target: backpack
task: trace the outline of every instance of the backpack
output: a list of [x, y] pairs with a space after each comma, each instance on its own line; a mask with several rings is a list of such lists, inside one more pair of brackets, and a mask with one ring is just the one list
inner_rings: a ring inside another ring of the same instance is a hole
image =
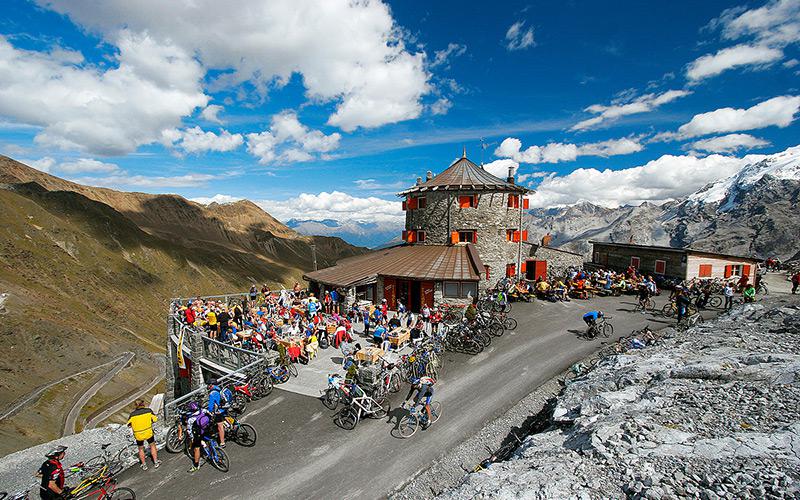
[[228, 404], [232, 402], [233, 398], [233, 394], [231, 390], [230, 389], [226, 387], [220, 391], [221, 398], [223, 403]]

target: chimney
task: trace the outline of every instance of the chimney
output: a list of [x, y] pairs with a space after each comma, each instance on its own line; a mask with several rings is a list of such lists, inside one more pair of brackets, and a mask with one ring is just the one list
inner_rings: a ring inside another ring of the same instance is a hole
[[507, 181], [508, 183], [513, 184], [515, 183], [513, 172], [515, 168], [510, 166], [508, 170], [508, 174]]
[[427, 171], [426, 174], [426, 181], [429, 181], [433, 179], [433, 175], [431, 171]]
[[420, 185], [422, 183], [422, 179], [421, 177], [417, 177], [416, 181], [416, 185]]

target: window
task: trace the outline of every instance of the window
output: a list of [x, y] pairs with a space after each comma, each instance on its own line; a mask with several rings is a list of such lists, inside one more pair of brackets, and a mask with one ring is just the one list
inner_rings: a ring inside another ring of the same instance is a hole
[[458, 242], [462, 242], [475, 243], [477, 242], [477, 235], [475, 231], [471, 230], [459, 230], [458, 233]]
[[423, 233], [423, 237], [424, 235], [424, 231], [415, 231], [413, 230], [409, 231], [403, 231], [402, 234], [402, 240], [408, 243], [414, 243], [419, 240], [417, 240], [417, 238], [419, 233]]
[[725, 272], [724, 277], [727, 278], [733, 276], [742, 276], [743, 265], [725, 265]]
[[713, 269], [712, 264], [700, 264], [699, 267], [698, 277], [704, 278], [711, 277], [712, 275], [712, 271]]
[[417, 233], [417, 241], [420, 242], [425, 242], [426, 238], [426, 232], [422, 230], [418, 230]]
[[519, 195], [514, 194], [510, 194], [508, 197], [508, 207], [511, 208], [519, 208]]
[[458, 199], [460, 208], [470, 208], [477, 207], [478, 201], [478, 195], [462, 195], [458, 197]]
[[476, 282], [460, 282], [448, 281], [444, 283], [443, 296], [449, 298], [461, 298], [476, 297], [478, 292], [478, 287]]
[[425, 209], [427, 206], [427, 200], [426, 196], [421, 196], [417, 198], [417, 208], [420, 209]]
[[485, 276], [487, 281], [490, 280], [490, 266], [488, 265], [484, 265], [485, 271]]
[[655, 273], [658, 274], [665, 274], [666, 268], [666, 261], [662, 260], [656, 260], [655, 263]]
[[412, 197], [408, 197], [407, 200], [406, 204], [407, 210], [415, 210], [417, 207], [417, 198]]
[[516, 277], [516, 264], [507, 264], [506, 269], [506, 277], [512, 278], [511, 277]]
[[514, 241], [514, 238], [515, 230], [511, 229], [507, 229], [509, 230], [506, 230], [506, 237], [507, 241]]
[[531, 201], [527, 198], [523, 198], [523, 209], [529, 209], [529, 201]]
[[639, 269], [640, 265], [640, 259], [641, 258], [632, 256], [630, 260], [630, 266], [634, 268], [635, 269]]

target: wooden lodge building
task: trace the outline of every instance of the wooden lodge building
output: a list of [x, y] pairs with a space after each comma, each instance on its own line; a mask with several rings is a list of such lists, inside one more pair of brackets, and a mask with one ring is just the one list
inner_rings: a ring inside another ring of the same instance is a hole
[[682, 248], [590, 241], [593, 246], [592, 263], [596, 266], [624, 271], [630, 266], [634, 267], [644, 274], [658, 275], [685, 280], [696, 278], [727, 278], [746, 275], [754, 282], [758, 259], [753, 258], [721, 254], [687, 248]]
[[326, 289], [337, 288], [343, 291], [347, 301], [368, 300], [377, 303], [385, 298], [393, 310], [399, 301], [415, 312], [424, 304], [431, 306], [443, 300], [450, 302], [466, 301], [504, 276], [516, 276], [524, 271], [522, 243], [527, 239], [527, 231], [522, 230], [522, 211], [528, 208], [527, 189], [515, 184], [511, 171], [505, 180], [493, 175], [463, 156], [435, 177], [428, 171], [425, 181], [418, 177], [415, 185], [398, 194], [407, 216], [400, 245], [341, 260], [334, 266], [305, 274], [311, 290], [321, 293]]

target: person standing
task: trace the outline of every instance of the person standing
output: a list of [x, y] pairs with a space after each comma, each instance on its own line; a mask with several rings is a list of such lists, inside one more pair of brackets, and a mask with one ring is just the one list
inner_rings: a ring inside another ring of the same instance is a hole
[[791, 293], [795, 295], [797, 291], [800, 286], [800, 271], [797, 271], [792, 277], [792, 289]]
[[680, 323], [687, 313], [689, 305], [692, 304], [690, 300], [684, 292], [681, 289], [676, 296], [677, 318], [677, 322]]
[[67, 447], [59, 445], [52, 449], [45, 455], [47, 459], [38, 470], [37, 476], [41, 478], [40, 491], [40, 498], [44, 500], [52, 500], [65, 498], [69, 493], [69, 488], [65, 488], [65, 477], [63, 467], [61, 462], [64, 458]]
[[145, 406], [144, 400], [138, 400], [135, 404], [135, 409], [130, 415], [127, 424], [132, 430], [134, 438], [138, 447], [138, 454], [142, 470], [148, 470], [144, 448], [145, 441], [149, 444], [150, 452], [155, 468], [159, 467], [161, 463], [158, 459], [152, 424], [157, 421], [157, 418], [150, 408]]
[[724, 308], [726, 310], [730, 310], [733, 305], [734, 289], [730, 283], [726, 283], [723, 291], [724, 299], [725, 297]]

